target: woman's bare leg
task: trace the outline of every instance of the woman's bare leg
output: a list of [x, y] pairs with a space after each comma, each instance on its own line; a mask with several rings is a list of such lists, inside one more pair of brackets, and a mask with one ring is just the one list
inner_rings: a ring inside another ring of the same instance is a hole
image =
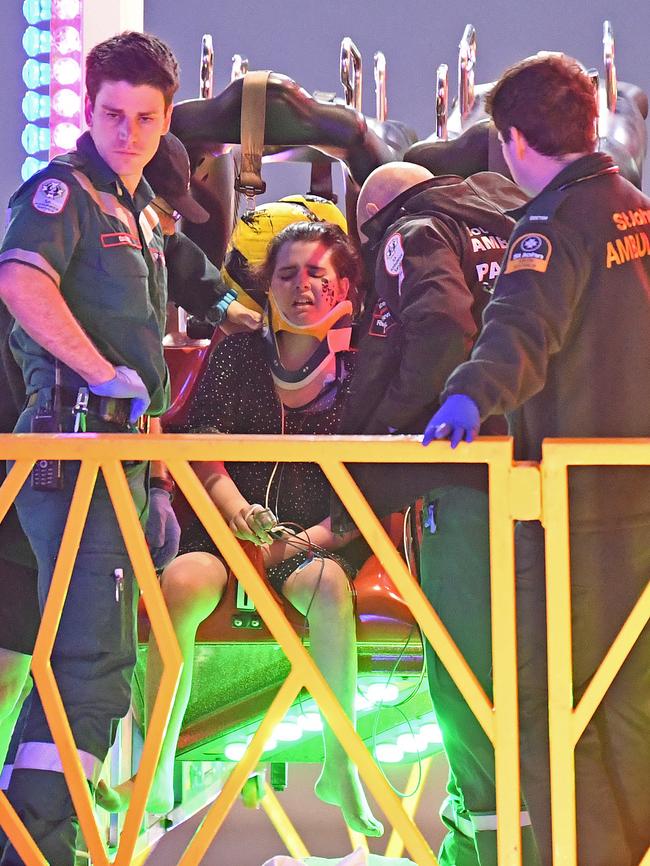
[[6, 649], [0, 647], [0, 772], [2, 769], [15, 725], [25, 699], [31, 691], [32, 685], [29, 675], [31, 656]]
[[[331, 559], [316, 559], [290, 575], [284, 586], [284, 595], [302, 613], [308, 615], [311, 653], [315, 661], [352, 723], [356, 723], [355, 699], [357, 675], [357, 657], [356, 634], [352, 594], [347, 578], [342, 568]], [[352, 829], [369, 836], [381, 836], [384, 827], [373, 815], [367, 802], [356, 768], [339, 742], [337, 736], [323, 718], [325, 757], [323, 768], [315, 788], [316, 795], [325, 802], [340, 807], [346, 822]]]
[[[195, 637], [199, 625], [217, 606], [223, 594], [227, 580], [226, 566], [216, 557], [208, 553], [196, 552], [180, 556], [167, 567], [161, 576], [161, 586], [183, 658], [183, 667], [169, 722], [164, 736], [160, 757], [147, 802], [147, 811], [158, 814], [165, 814], [173, 808], [173, 770], [177, 744], [191, 689], [193, 669]], [[145, 727], [148, 723], [158, 692], [163, 666], [158, 646], [152, 632], [150, 636], [145, 679]], [[113, 789], [100, 785], [97, 792], [97, 802], [110, 811], [122, 811], [127, 808], [130, 801], [133, 783], [131, 779]]]

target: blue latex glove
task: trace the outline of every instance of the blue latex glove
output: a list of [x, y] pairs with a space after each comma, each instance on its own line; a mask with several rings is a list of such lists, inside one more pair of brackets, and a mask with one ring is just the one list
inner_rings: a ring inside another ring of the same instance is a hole
[[99, 396], [118, 398], [131, 398], [130, 423], [135, 424], [140, 416], [145, 412], [150, 402], [149, 394], [144, 383], [136, 371], [125, 366], [116, 366], [116, 374], [114, 378], [103, 383], [95, 385], [88, 383], [90, 392]]
[[427, 424], [423, 437], [423, 445], [427, 445], [435, 439], [450, 439], [452, 448], [456, 447], [461, 440], [471, 442], [479, 432], [480, 424], [480, 417], [478, 408], [473, 400], [464, 394], [454, 394], [449, 396]]
[[149, 496], [149, 512], [145, 531], [145, 535], [156, 570], [162, 570], [178, 555], [180, 536], [180, 527], [172, 507], [170, 494], [162, 488], [151, 488]]

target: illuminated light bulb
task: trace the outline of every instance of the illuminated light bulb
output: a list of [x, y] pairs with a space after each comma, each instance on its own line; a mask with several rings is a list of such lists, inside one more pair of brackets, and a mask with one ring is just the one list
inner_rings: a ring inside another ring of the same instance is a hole
[[278, 724], [273, 731], [273, 735], [277, 740], [291, 742], [299, 740], [302, 735], [302, 729], [298, 723], [290, 721], [283, 721]]
[[30, 25], [23, 34], [22, 44], [24, 49], [28, 56], [35, 57], [40, 54], [48, 54], [50, 51], [50, 44], [51, 40], [49, 31], [40, 29]]
[[50, 111], [50, 98], [46, 95], [40, 95], [33, 91], [28, 91], [25, 95], [22, 102], [22, 108], [24, 116], [30, 121], [34, 121], [42, 118], [49, 117]]
[[27, 180], [37, 172], [46, 167], [49, 164], [45, 161], [39, 160], [32, 156], [28, 156], [24, 161], [21, 170], [21, 174], [23, 181]]
[[62, 122], [56, 125], [53, 131], [53, 141], [56, 146], [65, 150], [73, 149], [77, 140], [81, 134], [80, 128], [72, 123]]
[[428, 745], [429, 741], [427, 737], [421, 733], [402, 733], [397, 738], [397, 744], [404, 752], [411, 753], [416, 753], [425, 751]]
[[67, 25], [59, 27], [52, 33], [52, 42], [56, 47], [60, 53], [65, 55], [75, 52], [81, 52], [81, 40], [79, 31], [75, 27]]
[[52, 70], [52, 74], [54, 78], [59, 84], [66, 85], [74, 84], [80, 80], [81, 74], [80, 65], [78, 61], [69, 57], [57, 59], [54, 64]]
[[375, 756], [377, 760], [383, 763], [399, 763], [403, 758], [403, 751], [396, 743], [380, 743], [375, 748]]
[[21, 139], [24, 150], [29, 154], [34, 154], [43, 151], [49, 150], [50, 144], [50, 134], [49, 129], [45, 128], [39, 127], [32, 123], [28, 123], [25, 127], [22, 134]]
[[56, 92], [52, 100], [52, 107], [55, 112], [64, 117], [74, 117], [80, 111], [81, 101], [80, 95], [76, 92], [68, 88], [64, 88]]
[[23, 66], [22, 74], [23, 80], [28, 88], [33, 90], [41, 86], [47, 86], [50, 82], [50, 67], [49, 63], [42, 63], [30, 57]]
[[277, 746], [277, 740], [275, 737], [271, 736], [265, 743], [263, 751], [266, 752], [274, 750]]
[[232, 742], [227, 744], [224, 750], [224, 755], [228, 760], [236, 762], [240, 760], [244, 755], [247, 749], [247, 743], [239, 742]]
[[77, 17], [80, 13], [80, 0], [53, 0], [52, 5], [52, 13], [57, 18], [65, 20], [69, 20]]
[[298, 717], [297, 721], [301, 728], [305, 731], [315, 732], [322, 731], [323, 727], [322, 720], [319, 713], [315, 712], [307, 712]]
[[29, 24], [37, 24], [42, 21], [48, 21], [51, 16], [51, 4], [50, 0], [24, 0], [22, 9], [23, 15]]
[[399, 689], [395, 684], [387, 683], [373, 683], [367, 688], [366, 695], [367, 700], [373, 704], [384, 703], [389, 703], [396, 700], [399, 696]]
[[435, 723], [422, 724], [420, 728], [420, 735], [424, 736], [429, 743], [442, 743], [442, 734], [439, 725]]

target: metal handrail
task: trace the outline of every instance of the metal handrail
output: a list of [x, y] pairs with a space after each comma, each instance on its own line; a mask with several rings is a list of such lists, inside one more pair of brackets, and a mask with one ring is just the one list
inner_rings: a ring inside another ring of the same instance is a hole
[[609, 20], [605, 20], [603, 24], [603, 52], [605, 75], [605, 86], [608, 110], [612, 112], [616, 111], [617, 97], [617, 81], [615, 61], [615, 46], [614, 35], [612, 25]]
[[459, 58], [458, 69], [459, 73], [458, 92], [458, 98], [461, 122], [467, 118], [474, 106], [475, 100], [475, 71], [477, 55], [477, 40], [476, 31], [473, 25], [467, 24], [459, 45]]
[[212, 97], [213, 93], [214, 67], [214, 53], [212, 37], [210, 34], [204, 34], [202, 38], [201, 47], [199, 94], [201, 98], [207, 99]]
[[385, 121], [388, 115], [387, 98], [386, 73], [386, 61], [385, 56], [382, 51], [377, 51], [374, 55], [373, 59], [376, 103], [376, 119], [381, 122]]
[[230, 81], [232, 82], [245, 76], [249, 69], [249, 60], [241, 55], [237, 53], [233, 55], [232, 60], [231, 74]]
[[436, 92], [435, 107], [436, 123], [435, 127], [436, 131], [436, 138], [442, 141], [446, 141], [448, 137], [448, 103], [449, 99], [448, 92], [448, 65], [443, 63], [438, 66], [436, 74]]
[[354, 107], [358, 111], [362, 111], [362, 58], [359, 49], [350, 37], [344, 37], [341, 43], [340, 58], [340, 79], [343, 86], [346, 105]]

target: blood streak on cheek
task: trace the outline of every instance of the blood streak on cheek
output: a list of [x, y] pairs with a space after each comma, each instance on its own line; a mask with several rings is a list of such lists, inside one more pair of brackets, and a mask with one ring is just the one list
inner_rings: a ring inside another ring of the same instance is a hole
[[329, 306], [332, 307], [335, 305], [335, 300], [334, 289], [330, 285], [329, 279], [326, 277], [321, 277], [321, 286], [324, 299]]

